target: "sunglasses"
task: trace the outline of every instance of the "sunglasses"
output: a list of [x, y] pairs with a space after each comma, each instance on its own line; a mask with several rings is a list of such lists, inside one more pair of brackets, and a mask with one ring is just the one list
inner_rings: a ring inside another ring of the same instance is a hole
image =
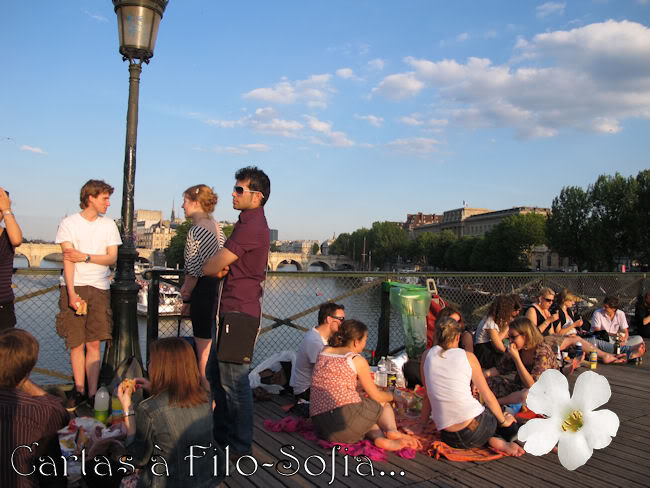
[[330, 317], [340, 321], [344, 321], [345, 319], [344, 315], [343, 317], [339, 316], [331, 315]]
[[[243, 188], [242, 186], [237, 186], [237, 185], [233, 187], [234, 192], [238, 195], [243, 195], [245, 191], [246, 192], [254, 193], [258, 193], [262, 194], [262, 192], [248, 189]], [[263, 194], [262, 197], [263, 198], [264, 198]]]
[[543, 297], [542, 299], [547, 302], [550, 303], [552, 303], [554, 300], [554, 298], [549, 298]]

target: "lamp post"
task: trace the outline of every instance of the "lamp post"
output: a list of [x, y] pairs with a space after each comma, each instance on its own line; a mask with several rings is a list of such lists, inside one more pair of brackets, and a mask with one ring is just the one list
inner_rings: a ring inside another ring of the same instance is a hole
[[143, 62], [148, 63], [153, 54], [159, 26], [168, 0], [113, 0], [114, 8], [117, 16], [120, 46], [119, 51], [123, 57], [123, 61], [129, 60], [129, 91], [126, 134], [121, 221], [121, 231], [122, 244], [118, 250], [117, 268], [115, 278], [111, 286], [111, 303], [114, 325], [111, 345], [105, 351], [101, 376], [103, 381], [111, 381], [117, 367], [127, 357], [134, 356], [141, 361], [137, 319], [137, 296], [139, 288], [135, 278], [134, 264], [137, 257], [133, 233], [134, 201], [139, 85]]

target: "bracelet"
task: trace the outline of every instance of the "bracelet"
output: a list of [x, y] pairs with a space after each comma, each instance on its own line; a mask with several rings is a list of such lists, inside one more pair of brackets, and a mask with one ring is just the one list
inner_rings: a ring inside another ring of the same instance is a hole
[[504, 420], [503, 422], [499, 422], [500, 427], [501, 426], [505, 424], [507, 420], [505, 417], [505, 414], [504, 416]]
[[9, 215], [13, 215], [12, 211], [9, 209], [10, 210], [6, 210], [2, 211], [3, 216]]

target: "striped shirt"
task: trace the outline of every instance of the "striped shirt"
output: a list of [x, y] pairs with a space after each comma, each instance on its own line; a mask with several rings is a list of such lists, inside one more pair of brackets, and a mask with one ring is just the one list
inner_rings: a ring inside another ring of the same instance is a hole
[[14, 248], [10, 240], [6, 229], [1, 228], [2, 232], [0, 235], [0, 303], [9, 303], [14, 301], [14, 295], [11, 287], [12, 283], [13, 264], [14, 254]]
[[218, 235], [202, 226], [194, 225], [189, 230], [184, 251], [185, 267], [185, 271], [190, 275], [198, 278], [203, 276], [203, 266], [206, 261], [215, 254], [223, 247], [225, 240], [225, 236], [219, 225], [218, 228]]
[[[37, 396], [32, 396], [18, 389], [0, 389], [0, 486], [22, 488], [35, 487], [39, 485], [36, 475], [20, 476], [12, 468], [12, 454], [15, 450], [14, 464], [21, 473], [30, 473], [35, 465], [37, 470], [39, 464], [33, 453], [26, 448], [17, 448], [26, 445], [35, 450], [34, 442], [41, 441], [44, 437], [53, 435], [68, 423], [70, 417], [59, 400], [51, 395]], [[48, 454], [54, 457], [57, 453], [47, 452], [40, 455]], [[43, 442], [39, 442], [39, 448], [44, 448]]]

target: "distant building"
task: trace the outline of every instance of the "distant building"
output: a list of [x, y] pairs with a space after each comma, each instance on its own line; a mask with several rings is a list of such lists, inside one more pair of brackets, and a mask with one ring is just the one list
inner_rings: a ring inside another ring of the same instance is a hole
[[320, 243], [316, 240], [294, 240], [292, 241], [275, 241], [275, 244], [278, 248], [279, 252], [299, 253], [304, 254], [311, 254], [314, 244], [318, 245], [320, 250]]
[[416, 214], [407, 214], [406, 222], [402, 224], [404, 229], [409, 231], [416, 227], [430, 224], [439, 223], [442, 219], [442, 215], [432, 214], [423, 214], [421, 211]]
[[145, 244], [145, 231], [155, 224], [161, 223], [162, 217], [162, 212], [159, 210], [148, 210], [138, 209], [135, 213], [135, 223], [134, 227], [136, 236], [136, 247], [147, 248]]
[[521, 215], [531, 213], [541, 214], [546, 215], [550, 215], [550, 209], [546, 208], [530, 207], [514, 207], [509, 209], [494, 211], [473, 215], [465, 219], [463, 229], [463, 235], [474, 236], [482, 236], [498, 224], [507, 217], [515, 215]]
[[161, 222], [153, 225], [146, 229], [144, 229], [142, 243], [144, 248], [161, 250], [167, 248], [172, 238], [176, 233], [176, 230], [169, 225], [169, 221], [165, 221], [165, 223]]
[[270, 241], [273, 242], [278, 240], [279, 234], [278, 230], [276, 229], [270, 229]]

